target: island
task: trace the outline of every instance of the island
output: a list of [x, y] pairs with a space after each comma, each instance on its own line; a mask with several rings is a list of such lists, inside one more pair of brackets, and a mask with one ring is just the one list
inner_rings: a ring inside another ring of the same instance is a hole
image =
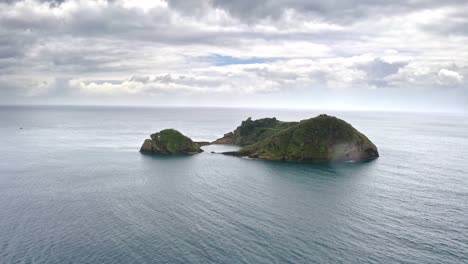
[[194, 154], [199, 153], [204, 151], [200, 147], [200, 145], [193, 141], [188, 137], [184, 135], [178, 131], [174, 129], [165, 129], [158, 132], [150, 135], [151, 139], [146, 139], [140, 149], [140, 152], [146, 154], [161, 154], [165, 155], [184, 154]]
[[233, 144], [241, 147], [238, 151], [221, 152], [221, 154], [265, 160], [312, 162], [341, 162], [366, 161], [378, 158], [379, 154], [377, 148], [367, 137], [345, 121], [333, 116], [322, 114], [316, 117], [296, 122], [286, 122], [271, 118], [264, 118], [256, 120], [249, 118], [241, 123], [235, 130], [212, 142], [201, 141], [197, 143], [174, 129], [166, 129], [151, 135], [151, 139], [146, 139], [139, 151], [146, 154], [162, 154], [166, 155], [177, 154], [194, 154], [204, 152], [200, 147], [212, 144]]
[[285, 122], [279, 121], [274, 118], [266, 118], [253, 121], [249, 118], [243, 122], [234, 132], [227, 133], [221, 138], [213, 142], [213, 144], [236, 144], [244, 147], [237, 151], [223, 152], [222, 154], [266, 160], [300, 161], [307, 162], [338, 162], [365, 161], [377, 158], [379, 155], [377, 148], [365, 135], [361, 133], [345, 121], [335, 117], [323, 114], [316, 117], [296, 122]]

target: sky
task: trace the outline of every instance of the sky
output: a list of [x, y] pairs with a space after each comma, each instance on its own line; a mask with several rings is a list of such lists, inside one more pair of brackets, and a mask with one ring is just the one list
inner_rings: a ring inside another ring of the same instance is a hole
[[237, 0], [106, 0], [87, 1], [83, 0], [2, 0], [0, 4], [0, 104], [119, 105], [154, 106], [203, 106], [301, 108], [345, 110], [388, 110], [441, 112], [450, 111], [468, 111], [468, 0], [315, 0]]

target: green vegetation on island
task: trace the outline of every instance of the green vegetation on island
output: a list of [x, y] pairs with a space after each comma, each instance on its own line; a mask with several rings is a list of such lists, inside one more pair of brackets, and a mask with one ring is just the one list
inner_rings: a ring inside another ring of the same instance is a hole
[[[279, 160], [313, 162], [332, 162], [355, 161], [362, 161], [374, 159], [379, 156], [376, 146], [364, 135], [358, 131], [348, 123], [338, 118], [326, 115], [319, 115], [319, 116], [296, 123], [284, 123], [287, 128], [275, 130], [272, 128], [265, 133], [272, 133], [267, 136], [261, 136], [259, 140], [253, 144], [244, 147], [238, 151], [232, 152], [224, 152], [223, 154], [269, 160]], [[265, 131], [263, 127], [249, 127], [249, 131]], [[237, 140], [242, 142], [242, 138]], [[246, 135], [252, 135], [250, 132]]]
[[243, 146], [254, 144], [269, 137], [278, 132], [284, 129], [292, 126], [298, 123], [296, 122], [286, 122], [280, 121], [275, 118], [265, 118], [256, 120], [252, 120], [249, 116], [248, 120], [242, 121], [241, 125], [236, 128], [233, 132], [226, 133], [222, 138], [216, 140], [211, 144], [233, 144]]
[[316, 117], [296, 122], [286, 122], [280, 121], [275, 118], [266, 118], [255, 120], [249, 118], [241, 123], [236, 129], [211, 143], [202, 141], [195, 142], [174, 129], [166, 129], [151, 135], [151, 139], [146, 139], [139, 152], [154, 154], [193, 154], [202, 152], [201, 146], [212, 144], [232, 144], [242, 146], [238, 151], [223, 152], [222, 154], [259, 159], [312, 162], [331, 162], [364, 161], [379, 157], [377, 147], [365, 136], [348, 123], [335, 117], [323, 114]]
[[140, 150], [141, 153], [150, 154], [192, 154], [199, 153], [203, 151], [200, 147], [200, 145], [194, 142], [188, 137], [184, 135], [178, 131], [174, 129], [165, 129], [151, 135], [151, 139], [146, 139], [143, 144]]

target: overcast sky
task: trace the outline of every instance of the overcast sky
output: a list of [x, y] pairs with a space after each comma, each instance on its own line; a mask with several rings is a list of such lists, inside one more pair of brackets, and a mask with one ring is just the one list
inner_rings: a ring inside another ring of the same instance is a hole
[[173, 106], [232, 106], [378, 110], [463, 111], [468, 110], [468, 0], [315, 0], [191, 0], [160, 1], [156, 0], [112, 0], [105, 1], [63, 0], [3, 0], [0, 4], [0, 104], [96, 104]]

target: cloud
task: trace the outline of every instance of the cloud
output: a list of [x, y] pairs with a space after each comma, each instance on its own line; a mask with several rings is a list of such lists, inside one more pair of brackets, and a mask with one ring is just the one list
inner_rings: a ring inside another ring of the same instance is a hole
[[20, 95], [26, 97], [34, 97], [39, 96], [46, 95], [55, 89], [55, 80], [53, 77], [35, 76], [34, 77], [30, 76], [26, 78], [14, 76], [0, 76], [0, 93], [12, 96], [16, 96]]
[[106, 94], [110, 95], [137, 94], [151, 96], [156, 96], [162, 94], [238, 94], [271, 93], [277, 91], [283, 87], [282, 84], [297, 77], [291, 73], [281, 72], [275, 72], [270, 70], [250, 66], [246, 67], [234, 65], [229, 68], [223, 68], [213, 67], [202, 71], [190, 72], [183, 74], [171, 73], [159, 75], [141, 75], [131, 76], [123, 80], [86, 80], [74, 79], [69, 82], [70, 87], [76, 89], [85, 94]]
[[468, 4], [466, 1], [464, 4], [455, 6], [449, 6], [436, 12], [431, 12], [429, 18], [426, 22], [421, 24], [421, 27], [425, 30], [433, 32], [444, 35], [446, 37], [458, 36], [467, 37], [468, 35]]
[[0, 78], [5, 88], [0, 89], [3, 98], [57, 95], [84, 100], [90, 95], [104, 98], [126, 94], [143, 97], [170, 94], [225, 95], [284, 94], [301, 89], [313, 94], [316, 89], [359, 89], [363, 90], [382, 89], [427, 89], [465, 88], [468, 71], [468, 35], [467, 29], [468, 6], [464, 0], [436, 1], [378, 1], [360, 0], [346, 1], [266, 0], [254, 1], [194, 0], [190, 1], [70, 0], [23, 0], [19, 1], [1, 1], [0, 6]]
[[395, 74], [403, 67], [407, 65], [407, 62], [396, 62], [390, 63], [383, 60], [379, 58], [377, 58], [369, 62], [357, 65], [357, 68], [365, 72], [366, 76], [364, 82], [376, 88], [381, 87], [386, 87], [391, 85], [387, 78]]
[[434, 8], [439, 8], [452, 5], [461, 5], [467, 3], [462, 0], [457, 0], [439, 1], [435, 0], [417, 1], [407, 1], [403, 0], [391, 1], [344, 0], [326, 1], [309, 1], [287, 0], [264, 0], [256, 1], [242, 0], [238, 1], [222, 0], [213, 0], [213, 6], [227, 11], [231, 14], [235, 16], [249, 21], [268, 18], [277, 19], [291, 11], [298, 13], [306, 14], [317, 19], [344, 24], [361, 20], [370, 17], [378, 17], [382, 15], [406, 14], [423, 9]]
[[[455, 70], [459, 68], [453, 65], [447, 65], [441, 68], [440, 65], [426, 64], [413, 62], [399, 69], [397, 73], [386, 77], [385, 79], [390, 85], [394, 87], [417, 88], [432, 88], [437, 87], [442, 88], [453, 87], [451, 88], [463, 87], [465, 83], [463, 75]], [[459, 69], [467, 72], [467, 68]], [[446, 69], [448, 68], [454, 68], [452, 69]]]
[[134, 75], [125, 79], [103, 80], [73, 80], [69, 82], [71, 86], [87, 94], [139, 94], [152, 96], [169, 93], [194, 94], [247, 94], [274, 93], [301, 88], [325, 87], [331, 89], [356, 88], [375, 88], [375, 83], [378, 78], [384, 79], [397, 72], [399, 68], [404, 66], [404, 63], [387, 63], [379, 59], [362, 62], [368, 58], [355, 57], [349, 60], [345, 59], [300, 59], [294, 58], [263, 62], [218, 64], [184, 72], [172, 72], [156, 75]]
[[438, 73], [438, 83], [442, 85], [456, 85], [461, 84], [463, 80], [463, 76], [459, 73], [455, 71], [450, 70], [443, 68], [445, 69], [440, 69]]

